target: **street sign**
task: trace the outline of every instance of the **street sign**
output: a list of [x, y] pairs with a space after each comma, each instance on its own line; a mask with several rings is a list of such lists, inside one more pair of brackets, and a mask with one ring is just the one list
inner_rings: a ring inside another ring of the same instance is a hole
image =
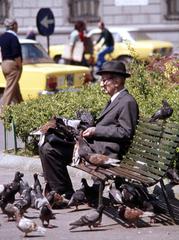
[[41, 8], [38, 13], [37, 15], [36, 22], [39, 33], [40, 34], [44, 36], [51, 36], [49, 35], [53, 34], [55, 26], [55, 19], [53, 13], [50, 8]]

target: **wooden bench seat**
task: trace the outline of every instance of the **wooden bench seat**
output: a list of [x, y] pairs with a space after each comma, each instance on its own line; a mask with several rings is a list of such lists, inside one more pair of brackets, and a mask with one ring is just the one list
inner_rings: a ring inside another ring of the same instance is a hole
[[105, 180], [112, 179], [117, 176], [123, 177], [130, 181], [131, 180], [136, 182], [147, 187], [152, 186], [159, 182], [168, 208], [169, 213], [175, 222], [174, 215], [172, 209], [168, 200], [166, 189], [164, 184], [163, 179], [166, 175], [167, 170], [171, 167], [172, 162], [176, 156], [176, 149], [179, 144], [179, 124], [172, 122], [159, 121], [155, 123], [149, 123], [147, 119], [141, 119], [138, 124], [134, 137], [126, 155], [124, 156], [119, 166], [106, 168], [98, 167], [91, 165], [82, 161], [76, 168], [80, 169], [105, 181]]

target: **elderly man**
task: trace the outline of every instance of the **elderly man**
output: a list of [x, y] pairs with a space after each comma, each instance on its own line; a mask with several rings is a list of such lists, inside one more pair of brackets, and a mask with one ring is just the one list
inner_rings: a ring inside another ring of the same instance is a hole
[[22, 101], [22, 97], [20, 92], [19, 83], [18, 83], [21, 76], [22, 70], [22, 57], [21, 46], [18, 39], [17, 35], [18, 25], [15, 19], [5, 19], [4, 24], [6, 28], [6, 31], [0, 37], [0, 43], [2, 59], [2, 69], [4, 76], [6, 80], [6, 86], [2, 99], [2, 103], [1, 110], [2, 110], [4, 106], [9, 105], [12, 101], [15, 103], [19, 103]]
[[[134, 98], [130, 95], [125, 87], [125, 79], [131, 75], [126, 72], [125, 65], [121, 62], [117, 61], [105, 62], [100, 70], [97, 74], [101, 75], [101, 79], [100, 84], [103, 91], [109, 95], [111, 99], [98, 118], [94, 127], [91, 127], [82, 132], [84, 138], [89, 141], [89, 143], [95, 152], [110, 156], [111, 157], [121, 159], [123, 154], [128, 146], [130, 141], [133, 136], [138, 118], [138, 106]], [[66, 166], [72, 161], [73, 145], [60, 145], [52, 146], [47, 142], [39, 148], [40, 156], [45, 177], [50, 189], [54, 190], [61, 194], [65, 193], [67, 198], [70, 197], [73, 192], [73, 187]]]

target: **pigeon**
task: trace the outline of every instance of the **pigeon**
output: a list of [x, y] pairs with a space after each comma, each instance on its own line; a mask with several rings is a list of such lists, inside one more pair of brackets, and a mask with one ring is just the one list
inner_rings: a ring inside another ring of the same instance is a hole
[[78, 110], [76, 114], [77, 118], [80, 119], [80, 124], [79, 122], [78, 129], [81, 131], [83, 131], [90, 127], [94, 126], [95, 124], [95, 123], [94, 119], [92, 115], [89, 111], [85, 110]]
[[15, 205], [14, 207], [14, 204], [10, 203], [8, 203], [5, 208], [4, 210], [4, 214], [6, 214], [8, 218], [8, 221], [12, 220], [10, 219], [14, 220], [15, 218], [15, 212], [19, 210], [18, 209]]
[[37, 191], [42, 193], [43, 191], [41, 184], [39, 180], [37, 172], [36, 174], [35, 172], [33, 176], [34, 178], [34, 183], [33, 188], [37, 193]]
[[24, 233], [25, 233], [24, 237], [25, 237], [29, 234], [27, 233], [33, 232], [38, 233], [42, 235], [44, 235], [46, 231], [46, 229], [40, 226], [38, 226], [36, 222], [31, 219], [26, 218], [22, 216], [21, 215], [19, 210], [18, 210], [16, 211], [15, 212], [15, 216], [17, 224], [18, 225], [16, 225], [18, 229]]
[[15, 174], [14, 178], [12, 182], [8, 184], [4, 184], [4, 189], [1, 193], [0, 206], [3, 213], [4, 211], [4, 210], [7, 204], [10, 203], [14, 203], [15, 199], [15, 196], [18, 191], [19, 193], [20, 187], [20, 183], [22, 180], [22, 176], [23, 178], [24, 174], [18, 171]]
[[138, 208], [131, 208], [127, 206], [123, 205], [124, 206], [120, 206], [118, 210], [119, 217], [128, 221], [131, 227], [136, 227], [137, 224], [139, 219], [148, 217], [150, 218], [154, 218], [155, 214], [152, 212], [147, 212], [147, 211], [145, 212]]
[[96, 207], [98, 203], [99, 198], [99, 194], [100, 184], [102, 184], [102, 188], [101, 190], [103, 191], [105, 186], [103, 182], [99, 183], [100, 182], [94, 181], [94, 183], [90, 186], [89, 186], [86, 179], [84, 178], [81, 179], [82, 187], [84, 188], [82, 188], [85, 194], [87, 201], [88, 205], [92, 207]]
[[[50, 221], [51, 219], [55, 219], [55, 215], [53, 214], [52, 209], [50, 205], [51, 204], [43, 204], [40, 208], [40, 210], [39, 217], [42, 223], [42, 226], [46, 227], [44, 226], [50, 227], [51, 225], [50, 226]], [[47, 222], [47, 225], [44, 223]]]
[[93, 212], [92, 213], [88, 215], [84, 215], [82, 216], [77, 220], [76, 221], [69, 224], [71, 226], [70, 229], [71, 230], [78, 228], [78, 227], [87, 226], [92, 230], [92, 226], [95, 227], [99, 225], [100, 223], [101, 225], [103, 210], [104, 210], [104, 206], [102, 205], [100, 205], [97, 209], [93, 210]]
[[52, 209], [55, 208], [59, 208], [64, 206], [68, 206], [67, 205], [69, 201], [68, 199], [67, 199], [63, 196], [54, 191], [50, 191], [47, 195], [46, 197], [52, 208]]
[[82, 137], [82, 134], [80, 134], [77, 138], [76, 142], [77, 146], [78, 154], [79, 156], [77, 157], [81, 158], [89, 163], [98, 167], [100, 166], [102, 167], [115, 166], [119, 166], [120, 160], [118, 159], [114, 159], [102, 154], [96, 153], [92, 146], [88, 143], [86, 139]]
[[168, 100], [163, 99], [165, 100], [162, 100], [162, 102], [163, 106], [153, 114], [149, 121], [151, 123], [155, 122], [157, 120], [165, 120], [170, 117], [171, 117], [172, 113], [173, 115], [173, 110], [167, 101]]
[[31, 205], [31, 195], [30, 193], [32, 189], [33, 188], [29, 187], [25, 189], [24, 190], [21, 195], [20, 199], [16, 202], [15, 201], [14, 206], [16, 206], [20, 211], [20, 212], [22, 216]]
[[91, 164], [96, 166], [99, 167], [104, 167], [115, 166], [119, 166], [120, 160], [118, 159], [114, 159], [102, 154], [94, 153], [90, 153], [92, 154], [85, 154], [85, 156], [83, 156], [84, 159]]
[[75, 206], [76, 208], [76, 210], [78, 210], [78, 206], [81, 204], [85, 203], [87, 201], [84, 191], [84, 189], [79, 189], [75, 191], [72, 196], [68, 203], [68, 207]]
[[119, 188], [120, 191], [122, 196], [122, 200], [124, 204], [130, 207], [142, 207], [143, 203], [143, 201], [147, 199], [147, 197], [141, 193], [137, 187], [136, 188], [135, 184], [129, 183], [126, 183], [122, 184]]
[[112, 182], [109, 188], [109, 195], [110, 203], [113, 205], [118, 204], [122, 204], [123, 202], [122, 198], [122, 194], [116, 187], [114, 182]]

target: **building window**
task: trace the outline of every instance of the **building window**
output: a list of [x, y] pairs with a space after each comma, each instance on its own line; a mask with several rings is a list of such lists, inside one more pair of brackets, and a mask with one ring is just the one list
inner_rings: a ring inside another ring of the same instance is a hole
[[6, 0], [0, 0], [0, 24], [3, 24], [4, 20], [4, 19], [8, 17], [9, 7], [9, 2]]
[[70, 22], [74, 22], [80, 20], [86, 21], [89, 22], [95, 22], [99, 21], [98, 11], [99, 5], [99, 0], [69, 0], [68, 4], [69, 6], [69, 20]]
[[167, 13], [166, 18], [169, 20], [178, 20], [179, 18], [179, 0], [166, 0], [167, 6]]

